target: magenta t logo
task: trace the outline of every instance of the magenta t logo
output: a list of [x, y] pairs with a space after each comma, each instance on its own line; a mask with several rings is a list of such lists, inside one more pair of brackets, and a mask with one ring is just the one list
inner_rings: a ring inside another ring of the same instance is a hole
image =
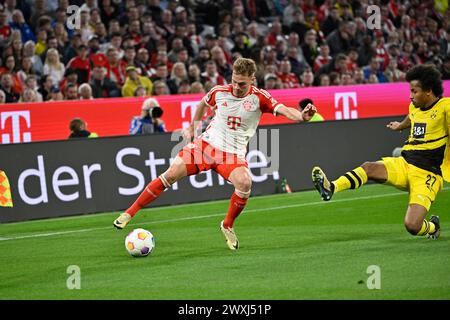
[[[11, 119], [11, 124], [12, 132], [8, 133], [2, 133], [1, 138], [2, 136], [2, 144], [16, 143], [27, 142], [31, 142], [31, 132], [21, 132], [20, 121], [21, 118], [24, 118], [28, 129], [29, 129], [31, 125], [30, 116], [30, 111], [13, 111], [9, 112], [0, 112], [1, 126], [1, 131], [5, 130], [8, 120]], [[10, 139], [12, 135], [12, 140]]]

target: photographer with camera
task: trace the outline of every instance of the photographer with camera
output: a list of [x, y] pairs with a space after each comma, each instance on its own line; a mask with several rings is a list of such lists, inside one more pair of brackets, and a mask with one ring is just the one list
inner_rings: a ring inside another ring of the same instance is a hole
[[146, 134], [158, 132], [166, 132], [165, 126], [163, 120], [161, 120], [161, 116], [163, 115], [163, 111], [158, 102], [155, 98], [149, 98], [144, 101], [142, 107], [142, 111], [140, 116], [133, 117], [131, 124], [129, 133], [133, 135], [138, 134]]

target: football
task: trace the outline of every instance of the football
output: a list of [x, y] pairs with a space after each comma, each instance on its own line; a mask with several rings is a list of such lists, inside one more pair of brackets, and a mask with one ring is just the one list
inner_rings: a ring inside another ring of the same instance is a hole
[[155, 240], [153, 234], [149, 231], [141, 228], [137, 228], [130, 232], [125, 239], [125, 245], [126, 249], [131, 256], [136, 257], [144, 257], [149, 255], [153, 250], [155, 246]]

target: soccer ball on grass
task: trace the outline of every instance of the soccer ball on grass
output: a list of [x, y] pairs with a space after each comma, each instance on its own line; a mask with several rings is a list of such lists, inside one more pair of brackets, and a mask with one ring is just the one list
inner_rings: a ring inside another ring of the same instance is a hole
[[125, 245], [126, 249], [131, 256], [136, 257], [144, 257], [149, 255], [153, 250], [155, 246], [155, 240], [153, 234], [149, 231], [141, 228], [137, 228], [130, 232], [125, 239]]

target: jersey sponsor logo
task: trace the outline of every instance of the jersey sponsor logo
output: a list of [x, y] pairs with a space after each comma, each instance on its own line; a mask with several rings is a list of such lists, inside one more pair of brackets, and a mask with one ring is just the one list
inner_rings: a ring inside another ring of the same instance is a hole
[[229, 128], [233, 130], [237, 130], [238, 129], [236, 128], [241, 126], [241, 117], [232, 116], [228, 116], [227, 120], [227, 124]]
[[426, 130], [426, 123], [414, 123], [413, 132], [412, 131], [413, 138], [417, 139], [421, 139], [425, 138]]

